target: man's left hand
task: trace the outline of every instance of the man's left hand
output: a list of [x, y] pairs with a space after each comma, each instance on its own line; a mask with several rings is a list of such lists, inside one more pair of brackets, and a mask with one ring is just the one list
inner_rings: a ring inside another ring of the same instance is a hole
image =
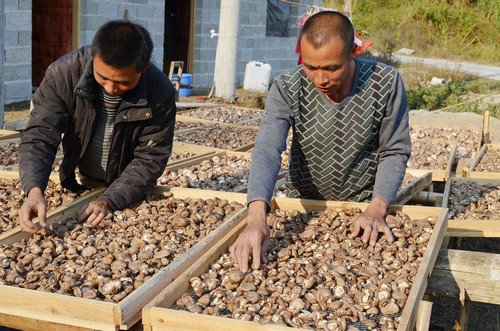
[[84, 222], [89, 223], [95, 226], [99, 224], [103, 219], [111, 219], [113, 216], [113, 210], [110, 205], [105, 202], [106, 201], [97, 200], [84, 205], [81, 207], [77, 214], [79, 222]]
[[360, 230], [363, 229], [363, 234], [362, 239], [364, 243], [369, 243], [371, 246], [375, 246], [378, 238], [378, 234], [381, 232], [385, 234], [388, 242], [394, 242], [394, 237], [384, 218], [388, 205], [384, 200], [378, 197], [374, 197], [364, 212], [355, 219], [352, 228], [352, 239], [360, 234]]

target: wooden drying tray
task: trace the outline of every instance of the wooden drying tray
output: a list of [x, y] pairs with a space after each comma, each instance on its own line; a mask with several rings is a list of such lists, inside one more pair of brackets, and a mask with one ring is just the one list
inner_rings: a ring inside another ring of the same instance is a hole
[[7, 130], [0, 129], [0, 140], [6, 140], [10, 139], [19, 138], [21, 133], [19, 131], [15, 131]]
[[201, 148], [203, 148], [207, 151], [212, 151], [223, 152], [227, 151], [240, 152], [247, 152], [251, 150], [254, 147], [255, 143], [250, 143], [246, 145], [244, 145], [233, 150], [219, 148], [194, 144], [187, 143], [181, 142], [174, 142], [174, 146], [176, 144], [182, 144], [183, 148], [186, 148], [186, 150], [201, 150]]
[[432, 173], [430, 170], [414, 169], [407, 169], [406, 172], [418, 178], [415, 181], [398, 192], [392, 204], [397, 205], [402, 205], [406, 203], [416, 196], [422, 191], [432, 185]]
[[435, 266], [428, 283], [427, 294], [452, 298], [459, 299], [461, 292], [466, 291], [469, 300], [477, 302], [500, 305], [500, 288], [498, 285], [498, 276], [500, 273], [500, 254], [450, 249], [441, 249], [438, 256]]
[[[448, 219], [448, 228], [446, 234], [447, 237], [455, 237], [459, 238], [464, 237], [489, 237], [500, 238], [500, 214], [496, 220], [460, 220]], [[498, 184], [500, 187], [500, 178], [469, 178], [451, 177], [446, 183], [443, 200], [443, 207], [448, 208], [449, 206], [449, 199], [452, 186], [458, 181], [472, 181], [478, 183], [479, 185], [492, 184]]]
[[[91, 329], [108, 330], [129, 329], [141, 319], [141, 309], [169, 284], [184, 272], [184, 268], [194, 263], [222, 237], [239, 225], [246, 213], [246, 207], [228, 219], [218, 228], [167, 266], [124, 299], [118, 303], [112, 303], [20, 288], [0, 284], [0, 318], [2, 325], [19, 329], [32, 328], [50, 330], [60, 329], [83, 330]], [[177, 188], [168, 188], [159, 186], [152, 189], [153, 193], [172, 192], [175, 198], [219, 198], [246, 204], [246, 195], [235, 193]], [[104, 188], [93, 192], [74, 201], [66, 207], [57, 209], [48, 214], [47, 224], [51, 224], [66, 216], [74, 216], [79, 208], [84, 204], [97, 198], [103, 193]], [[22, 232], [18, 227], [0, 235], [0, 244], [12, 244], [28, 238], [32, 235]]]
[[198, 155], [196, 157], [192, 157], [177, 161], [173, 164], [167, 164], [166, 170], [175, 171], [179, 169], [186, 168], [198, 164], [203, 161], [208, 160], [216, 156], [221, 157], [228, 155], [243, 156], [249, 159], [251, 158], [251, 153], [239, 152], [225, 150], [223, 151], [215, 151]]
[[[496, 144], [486, 144], [481, 147], [476, 157], [472, 159], [470, 166], [470, 171], [465, 171], [465, 177], [480, 178], [495, 178], [500, 179], [500, 172], [490, 172], [476, 171], [475, 169], [485, 154], [489, 150], [493, 150], [500, 151], [500, 145]], [[500, 160], [497, 161], [500, 162]]]
[[[251, 160], [251, 153], [245, 152], [241, 152], [229, 151], [225, 150], [220, 152], [213, 152], [197, 155], [193, 157], [187, 158], [167, 165], [166, 170], [175, 171], [180, 169], [185, 168], [201, 163], [202, 161], [209, 160], [213, 157], [217, 156], [221, 157], [227, 155], [244, 156]], [[279, 173], [277, 178], [279, 182], [283, 181], [286, 174], [286, 171], [281, 170]]]
[[423, 129], [428, 128], [441, 129], [450, 128], [463, 129], [472, 131], [476, 131], [478, 134], [478, 143], [476, 146], [476, 152], [479, 151], [483, 143], [486, 132], [489, 132], [489, 112], [488, 115], [483, 115], [483, 127], [453, 127], [447, 126], [445, 127], [435, 126], [410, 125], [410, 130], [415, 129]]
[[[273, 330], [297, 330], [297, 329], [269, 324], [263, 325], [259, 323], [193, 313], [172, 309], [179, 297], [190, 290], [190, 279], [207, 271], [211, 262], [216, 260], [225, 253], [245, 227], [245, 221], [241, 223], [226, 234], [198, 260], [187, 267], [185, 272], [166, 288], [143, 309], [143, 320], [144, 330], [152, 331], [161, 330], [248, 330], [252, 331]], [[413, 330], [418, 318], [423, 321], [430, 318], [430, 312], [418, 314], [419, 304], [423, 297], [427, 283], [427, 279], [432, 270], [443, 239], [446, 226], [447, 209], [432, 207], [399, 206], [391, 207], [391, 211], [401, 210], [412, 218], [438, 217], [433, 233], [423, 257], [405, 307], [402, 313], [398, 330]], [[328, 201], [305, 200], [285, 198], [277, 198], [272, 201], [272, 209], [307, 211], [305, 210], [323, 210], [328, 207], [345, 208], [358, 207], [364, 210], [369, 204]]]
[[[206, 126], [213, 126], [218, 125], [221, 127], [230, 127], [248, 129], [254, 129], [258, 130], [260, 128], [257, 126], [250, 126], [241, 124], [241, 122], [235, 123], [230, 123], [220, 122], [202, 119], [197, 118], [183, 115], [176, 115], [176, 122], [198, 123], [202, 124]], [[185, 133], [195, 131], [199, 128], [194, 128], [185, 129], [176, 131], [176, 133]], [[254, 119], [247, 121], [250, 122], [258, 119]]]
[[[450, 152], [449, 160], [448, 158], [446, 169], [429, 169], [423, 168], [424, 169], [408, 168], [407, 169], [423, 170], [432, 172], [432, 181], [435, 182], [446, 182], [446, 181], [451, 175], [452, 168], [455, 162], [456, 154], [456, 153], [458, 146], [456, 142], [453, 142], [452, 149]], [[450, 142], [448, 141], [448, 143], [452, 143]]]

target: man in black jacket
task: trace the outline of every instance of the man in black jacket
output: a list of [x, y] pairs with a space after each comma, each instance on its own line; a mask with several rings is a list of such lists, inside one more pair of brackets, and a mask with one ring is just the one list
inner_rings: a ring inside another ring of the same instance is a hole
[[101, 220], [112, 218], [113, 211], [125, 208], [142, 197], [154, 184], [163, 171], [171, 152], [176, 109], [175, 104], [175, 91], [170, 81], [158, 68], [150, 63], [153, 46], [149, 33], [142, 26], [126, 21], [111, 21], [102, 26], [96, 34], [91, 46], [82, 47], [62, 57], [50, 65], [40, 86], [32, 100], [33, 107], [29, 121], [22, 134], [19, 151], [21, 184], [27, 197], [19, 211], [19, 223], [23, 231], [34, 233], [39, 229], [31, 220], [38, 215], [41, 226], [45, 226], [47, 205], [44, 193], [59, 144], [62, 142], [64, 157], [60, 167], [60, 177], [62, 186], [76, 192], [85, 189], [76, 180], [75, 171], [77, 167], [81, 175], [92, 180], [103, 182], [107, 189], [99, 199], [83, 206], [78, 212], [78, 219], [97, 226]]

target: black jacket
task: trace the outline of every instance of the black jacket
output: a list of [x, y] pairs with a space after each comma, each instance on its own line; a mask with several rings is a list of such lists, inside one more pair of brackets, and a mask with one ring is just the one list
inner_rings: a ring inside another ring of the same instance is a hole
[[[64, 155], [60, 170], [61, 185], [72, 190], [76, 187], [75, 170], [91, 138], [96, 117], [98, 84], [93, 76], [93, 61], [90, 54], [90, 47], [86, 46], [67, 54], [50, 65], [40, 86], [32, 99], [33, 107], [29, 121], [22, 134], [19, 152], [19, 167], [21, 183], [26, 194], [33, 186], [45, 190], [61, 137]], [[106, 191], [100, 198], [116, 209], [123, 209], [141, 198], [155, 184], [157, 179], [162, 174], [171, 153], [176, 110], [175, 101], [175, 91], [170, 81], [156, 66], [151, 65], [142, 75], [136, 87], [124, 94], [123, 99], [115, 119], [113, 133], [105, 179]]]

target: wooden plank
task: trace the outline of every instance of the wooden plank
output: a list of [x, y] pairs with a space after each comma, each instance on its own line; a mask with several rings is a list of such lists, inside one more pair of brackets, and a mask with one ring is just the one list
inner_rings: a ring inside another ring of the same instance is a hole
[[486, 237], [495, 238], [500, 238], [500, 218], [496, 220], [448, 220], [448, 226], [446, 234], [447, 237], [471, 237], [488, 238]]
[[[205, 124], [210, 127], [217, 124], [221, 127], [231, 127], [236, 128], [253, 129], [257, 130], [260, 128], [257, 126], [252, 126], [244, 125], [236, 123], [231, 123], [215, 121], [207, 120], [189, 116], [181, 115], [176, 115], [176, 121], [182, 122], [197, 123], [201, 123]], [[200, 128], [193, 128], [191, 129], [182, 130], [183, 133], [190, 131], [194, 131]]]
[[4, 285], [0, 285], [0, 312], [20, 317], [37, 319], [59, 324], [68, 324], [82, 327], [86, 327], [95, 323], [97, 325], [109, 324], [113, 325], [113, 304], [101, 301], [84, 299], [70, 296], [31, 290]]
[[450, 153], [450, 157], [449, 157], [446, 169], [446, 173], [447, 173], [446, 179], [450, 177], [453, 165], [454, 165], [455, 161], [458, 145], [455, 141], [452, 148], [452, 149]]
[[466, 289], [469, 297], [471, 301], [500, 305], [500, 284], [498, 280], [500, 276], [500, 254], [448, 249], [441, 249], [438, 256], [435, 266], [428, 283], [427, 293], [436, 296], [441, 296], [459, 299], [461, 289]]
[[[143, 323], [146, 328], [153, 330], [166, 330], [170, 329], [185, 330], [233, 330], [237, 329], [252, 330], [281, 330], [277, 325], [263, 325], [253, 322], [247, 322], [219, 317], [202, 315], [171, 309], [179, 297], [190, 290], [190, 279], [201, 274], [207, 270], [211, 262], [217, 259], [227, 251], [239, 234], [245, 227], [246, 223], [242, 222], [225, 235], [217, 244], [210, 248], [202, 258], [192, 265], [143, 309]], [[427, 277], [434, 264], [443, 237], [446, 224], [447, 209], [431, 207], [420, 207], [406, 208], [406, 206], [392, 207], [392, 210], [402, 210], [413, 218], [434, 216], [438, 217], [433, 233], [423, 257], [409, 296], [406, 304], [410, 312], [405, 314], [406, 306], [401, 319], [400, 330], [410, 330], [415, 326], [417, 303], [423, 296]], [[305, 200], [285, 198], [276, 198], [272, 203], [273, 208], [292, 210], [322, 210], [328, 207], [347, 208], [358, 207], [364, 210], [368, 204], [346, 202]], [[284, 326], [282, 330], [292, 330]]]
[[483, 127], [482, 131], [483, 135], [483, 142], [486, 144], [490, 142], [490, 112], [488, 111], [486, 111], [483, 117]]
[[179, 151], [191, 152], [196, 153], [203, 153], [216, 151], [217, 152], [221, 152], [225, 151], [224, 149], [199, 145], [180, 142], [173, 141], [173, 149]]
[[[116, 328], [110, 328], [110, 326], [105, 324], [93, 323], [87, 321], [75, 322], [77, 320], [65, 321], [72, 324], [64, 324], [46, 321], [44, 316], [39, 316], [39, 314], [30, 314], [30, 317], [25, 317], [13, 315], [7, 308], [0, 306], [0, 320], [1, 326], [27, 331], [38, 331], [42, 330], [61, 331], [75, 331], [98, 330], [105, 330], [116, 331]], [[77, 326], [77, 324], [81, 324], [83, 326]]]
[[468, 329], [467, 324], [468, 326], [468, 317], [470, 309], [470, 299], [468, 296], [467, 291], [465, 288], [461, 288], [460, 291], [459, 299], [460, 303], [460, 309], [458, 323], [459, 326], [461, 331], [467, 331]]
[[486, 146], [488, 145], [483, 145], [477, 154], [472, 161], [472, 162], [470, 165], [470, 171], [472, 172], [480, 161], [481, 159], [484, 155], [488, 147]]
[[5, 140], [19, 138], [21, 133], [19, 131], [15, 131], [7, 130], [0, 129], [0, 140]]
[[20, 120], [8, 122], [7, 121], [4, 125], [4, 127], [6, 130], [21, 131], [25, 128], [29, 120], [30, 119], [22, 119], [24, 120]]
[[430, 325], [430, 321], [432, 309], [433, 301], [421, 300], [419, 303], [418, 315], [416, 325], [416, 331], [425, 331], [429, 330]]
[[411, 170], [406, 171], [413, 176], [417, 177], [417, 179], [409, 185], [397, 192], [396, 199], [391, 203], [397, 205], [404, 204], [412, 199], [412, 197], [419, 193], [425, 188], [429, 187], [432, 183], [432, 172], [428, 171], [422, 176], [416, 176], [411, 173]]
[[448, 210], [445, 208], [440, 208], [441, 212], [434, 227], [433, 232], [421, 261], [407, 300], [405, 307], [402, 313], [398, 328], [398, 330], [412, 330], [415, 326], [418, 307], [418, 302], [424, 297], [428, 279], [431, 274], [439, 252], [440, 247], [444, 237], [447, 224], [447, 216]]
[[176, 108], [179, 109], [184, 109], [203, 108], [207, 108], [220, 106], [219, 104], [209, 103], [202, 103], [184, 102], [176, 102]]

